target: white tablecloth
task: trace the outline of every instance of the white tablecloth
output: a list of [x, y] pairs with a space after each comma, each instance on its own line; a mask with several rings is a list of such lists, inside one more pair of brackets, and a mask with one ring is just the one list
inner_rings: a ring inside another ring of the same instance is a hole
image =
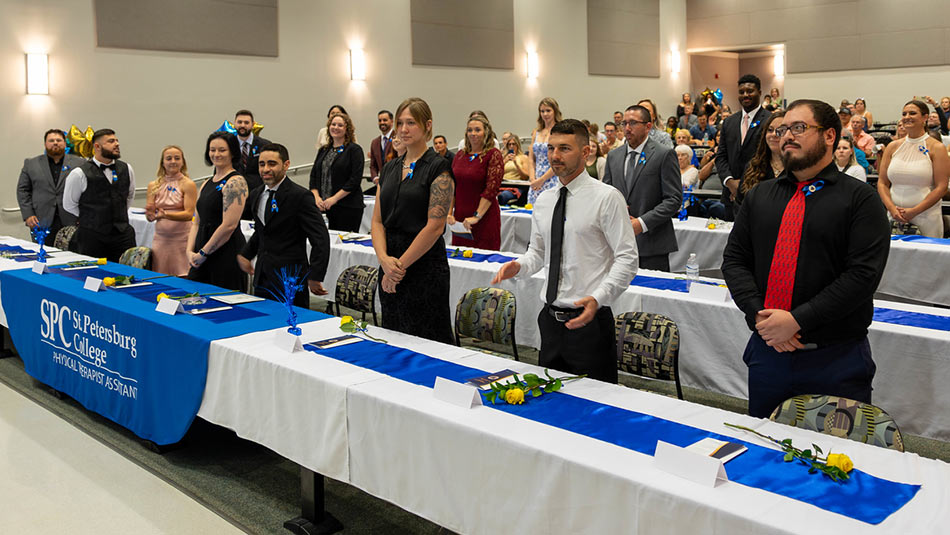
[[[569, 383], [566, 393], [747, 440], [751, 437], [724, 427], [722, 421], [746, 425], [805, 445], [815, 443], [850, 456], [857, 467], [879, 477], [923, 486], [913, 500], [876, 527], [784, 497], [728, 481], [710, 489], [656, 470], [650, 456], [485, 407], [464, 409], [435, 400], [431, 390], [309, 352], [288, 355], [269, 347], [270, 331], [211, 343], [207, 389], [199, 415], [267, 446], [310, 469], [344, 481], [459, 533], [492, 534], [507, 532], [516, 520], [521, 533], [938, 533], [950, 522], [950, 508], [946, 507], [950, 475], [947, 464], [660, 396], [591, 380]], [[535, 367], [374, 328], [373, 333], [396, 345], [483, 370], [537, 371]], [[303, 325], [305, 340], [337, 335], [339, 322], [335, 318]]]
[[[74, 261], [91, 259], [89, 257], [51, 247], [45, 247], [45, 249], [50, 255], [47, 260], [47, 265], [53, 265], [62, 264]], [[31, 241], [24, 240], [7, 236], [0, 236], [0, 244], [19, 246], [29, 250], [35, 251], [39, 249], [39, 245]], [[0, 257], [0, 271], [12, 269], [32, 269], [33, 262], [17, 262], [16, 260]], [[0, 307], [0, 325], [7, 328], [8, 324], [6, 314], [1, 305]]]
[[[946, 332], [874, 322], [868, 331], [872, 352], [878, 368], [874, 383], [874, 402], [885, 408], [906, 432], [944, 440], [950, 440], [950, 396], [950, 334]], [[750, 334], [742, 314], [731, 301], [719, 303], [694, 299], [685, 293], [631, 286], [611, 305], [614, 314], [640, 310], [663, 314], [677, 322], [681, 335], [680, 364], [681, 381], [685, 385], [743, 398], [747, 397], [747, 368], [740, 359]], [[542, 307], [541, 294], [545, 275], [540, 271], [532, 277], [507, 280], [496, 286], [513, 291], [517, 300], [516, 341], [520, 344], [540, 348], [537, 317]], [[451, 267], [449, 307], [453, 315], [459, 298], [470, 288], [488, 286], [501, 264], [448, 259]], [[372, 247], [349, 243], [334, 243], [326, 280], [333, 299], [335, 291], [335, 280], [346, 267], [359, 264], [378, 266]], [[875, 306], [949, 316], [949, 310], [879, 301]], [[642, 270], [639, 274], [657, 277], [676, 277], [671, 274]]]

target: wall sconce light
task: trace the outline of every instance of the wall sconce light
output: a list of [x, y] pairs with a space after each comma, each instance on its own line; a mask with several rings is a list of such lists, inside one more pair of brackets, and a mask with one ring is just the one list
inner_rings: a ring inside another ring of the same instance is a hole
[[779, 77], [784, 76], [785, 72], [784, 58], [784, 54], [778, 52], [773, 58], [773, 65], [774, 75]]
[[530, 51], [526, 53], [526, 75], [528, 79], [534, 79], [538, 78], [539, 70], [539, 59], [537, 51]]
[[350, 56], [350, 76], [351, 80], [360, 81], [364, 81], [366, 78], [366, 70], [365, 55], [363, 49], [359, 48], [352, 48], [349, 50]]
[[48, 54], [32, 53], [26, 53], [26, 94], [49, 95], [49, 81], [48, 58]]
[[671, 73], [676, 74], [680, 73], [681, 67], [681, 56], [679, 51], [675, 49], [671, 49], [670, 54], [670, 69]]

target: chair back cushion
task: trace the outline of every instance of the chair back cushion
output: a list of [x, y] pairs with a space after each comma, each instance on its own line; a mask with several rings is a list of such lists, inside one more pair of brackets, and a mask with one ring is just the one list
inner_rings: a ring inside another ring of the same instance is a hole
[[889, 414], [882, 409], [873, 405], [841, 397], [824, 395], [800, 395], [788, 399], [773, 411], [770, 419], [780, 423], [878, 446], [903, 451], [904, 447], [901, 434], [898, 427]]
[[676, 371], [679, 348], [679, 337], [678, 328], [674, 321], [663, 315], [641, 312], [627, 312], [617, 317], [615, 326], [617, 334], [618, 369], [633, 374], [661, 380], [674, 380]]
[[130, 248], [123, 252], [119, 259], [119, 263], [130, 266], [143, 269], [150, 269], [151, 265], [151, 252], [150, 248], [142, 246], [138, 246]]
[[512, 344], [516, 314], [516, 300], [514, 294], [508, 290], [497, 288], [475, 288], [466, 292], [458, 302], [455, 317], [455, 330], [461, 336], [502, 344]]
[[74, 246], [74, 237], [78, 228], [76, 225], [70, 225], [61, 228], [54, 238], [54, 247], [62, 250], [75, 251], [71, 246]]
[[374, 311], [376, 290], [378, 281], [379, 268], [363, 265], [355, 265], [347, 268], [338, 276], [336, 287], [335, 300], [338, 304], [358, 311], [371, 313]]

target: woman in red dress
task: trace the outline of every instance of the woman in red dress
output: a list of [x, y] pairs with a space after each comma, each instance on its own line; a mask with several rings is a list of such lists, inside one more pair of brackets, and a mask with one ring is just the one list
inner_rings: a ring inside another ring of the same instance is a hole
[[464, 149], [456, 153], [452, 165], [452, 169], [455, 179], [455, 193], [454, 210], [447, 220], [449, 224], [459, 221], [472, 232], [474, 240], [470, 240], [453, 236], [452, 245], [492, 250], [498, 250], [500, 246], [500, 210], [497, 197], [504, 171], [503, 157], [500, 151], [493, 146], [495, 135], [487, 118], [481, 115], [474, 115], [467, 124]]

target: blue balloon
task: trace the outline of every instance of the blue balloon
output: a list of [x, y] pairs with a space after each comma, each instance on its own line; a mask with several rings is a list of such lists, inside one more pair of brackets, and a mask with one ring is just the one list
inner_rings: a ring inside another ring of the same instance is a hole
[[716, 98], [717, 102], [721, 102], [723, 97], [723, 94], [720, 88], [718, 88], [713, 92], [713, 96]]
[[219, 127], [218, 131], [222, 131], [230, 133], [237, 136], [237, 131], [230, 121], [226, 121]]

